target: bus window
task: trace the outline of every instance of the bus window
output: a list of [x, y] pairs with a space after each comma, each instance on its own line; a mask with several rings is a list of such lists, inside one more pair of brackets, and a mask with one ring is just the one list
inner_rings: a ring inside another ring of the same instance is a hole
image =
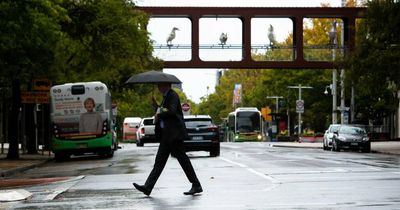
[[71, 91], [72, 95], [81, 95], [85, 93], [85, 89], [84, 85], [75, 85], [71, 87]]

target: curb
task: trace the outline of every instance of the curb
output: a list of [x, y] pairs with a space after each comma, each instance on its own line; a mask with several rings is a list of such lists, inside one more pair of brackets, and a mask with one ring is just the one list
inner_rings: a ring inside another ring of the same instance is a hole
[[298, 148], [313, 149], [322, 149], [322, 147], [305, 146], [300, 146], [290, 145], [270, 145], [273, 147], [281, 147], [294, 148]]
[[41, 166], [50, 161], [54, 159], [55, 158], [50, 158], [43, 161], [30, 165], [24, 166], [25, 167], [20, 167], [13, 169], [6, 170], [2, 172], [1, 171], [0, 177], [4, 178], [5, 177], [11, 176], [11, 175], [25, 171], [33, 168]]
[[[322, 149], [322, 147], [316, 146], [308, 146], [292, 145], [278, 145], [270, 144], [271, 147], [282, 147], [293, 148], [297, 148], [314, 149]], [[370, 153], [382, 154], [393, 155], [399, 155], [399, 154], [388, 151], [382, 151], [371, 149], [371, 152]]]

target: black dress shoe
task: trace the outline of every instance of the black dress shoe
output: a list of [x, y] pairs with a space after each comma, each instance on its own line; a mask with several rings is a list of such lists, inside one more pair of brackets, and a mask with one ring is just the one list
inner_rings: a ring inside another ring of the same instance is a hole
[[150, 195], [151, 191], [146, 188], [145, 186], [134, 183], [133, 184], [133, 185], [135, 188], [143, 193], [148, 196]]
[[184, 191], [184, 195], [192, 195], [203, 192], [203, 190], [201, 186], [192, 186], [192, 187], [189, 191], [185, 192]]

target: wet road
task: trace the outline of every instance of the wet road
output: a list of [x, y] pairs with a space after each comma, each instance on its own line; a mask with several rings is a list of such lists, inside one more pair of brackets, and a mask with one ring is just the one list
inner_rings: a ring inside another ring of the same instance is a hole
[[133, 189], [132, 182], [143, 183], [151, 169], [157, 148], [157, 144], [149, 144], [139, 148], [132, 144], [123, 144], [121, 149], [116, 152], [112, 159], [104, 159], [96, 157], [81, 157], [62, 162], [51, 162], [41, 167], [27, 171], [17, 178], [70, 177], [69, 181], [22, 187], [34, 195], [27, 201], [2, 204], [0, 206], [16, 209], [400, 209], [400, 156], [352, 152], [331, 152], [318, 149], [271, 147], [268, 142], [263, 143], [221, 143], [221, 157], [209, 157], [207, 152], [188, 152], [204, 190], [202, 194], [195, 196], [183, 196], [183, 192], [189, 189], [190, 185], [176, 160], [171, 157], [150, 198]]

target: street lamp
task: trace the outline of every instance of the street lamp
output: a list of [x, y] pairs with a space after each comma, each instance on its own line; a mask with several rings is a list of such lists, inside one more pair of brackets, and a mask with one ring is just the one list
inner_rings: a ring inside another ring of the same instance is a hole
[[325, 89], [324, 94], [327, 95], [328, 95], [329, 91], [328, 93], [328, 88], [332, 90], [332, 84], [331, 84], [325, 87]]
[[[337, 69], [333, 69], [332, 74], [332, 88], [331, 86], [332, 94], [332, 124], [336, 124], [337, 122], [337, 116], [336, 112], [337, 106], [337, 97], [336, 93], [337, 87]], [[336, 59], [337, 38], [337, 28], [336, 30], [337, 22], [333, 20], [331, 30], [329, 33], [330, 43], [332, 47], [332, 60], [335, 61]]]

